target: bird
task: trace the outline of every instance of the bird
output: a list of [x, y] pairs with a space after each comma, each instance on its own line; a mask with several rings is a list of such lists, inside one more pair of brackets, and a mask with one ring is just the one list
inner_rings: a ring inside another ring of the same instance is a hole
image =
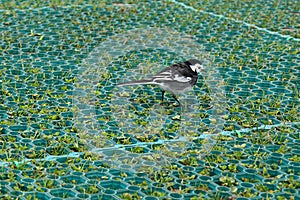
[[177, 95], [187, 90], [190, 90], [197, 83], [198, 77], [198, 73], [204, 71], [204, 67], [200, 61], [196, 59], [190, 59], [183, 62], [176, 63], [163, 69], [163, 70], [149, 78], [138, 80], [120, 83], [117, 84], [117, 86], [141, 85], [156, 85], [160, 87], [162, 91], [162, 104], [164, 101], [164, 96], [166, 90], [171, 93], [173, 98], [178, 102], [179, 106], [182, 106], [176, 96]]

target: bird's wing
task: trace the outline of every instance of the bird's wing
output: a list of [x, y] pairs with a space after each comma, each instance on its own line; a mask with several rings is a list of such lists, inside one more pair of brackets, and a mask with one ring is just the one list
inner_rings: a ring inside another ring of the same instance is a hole
[[187, 76], [184, 76], [177, 74], [173, 77], [173, 80], [178, 82], [185, 83], [191, 81], [192, 78]]
[[173, 80], [172, 73], [172, 68], [168, 67], [166, 68], [157, 74], [152, 77], [152, 80], [153, 82], [158, 81], [169, 81]]
[[186, 70], [186, 66], [182, 66], [181, 62], [180, 64], [176, 64], [166, 68], [153, 77], [153, 82], [160, 81], [176, 81], [182, 83], [186, 83], [191, 81], [192, 79], [191, 74], [193, 71], [192, 72], [187, 69]]

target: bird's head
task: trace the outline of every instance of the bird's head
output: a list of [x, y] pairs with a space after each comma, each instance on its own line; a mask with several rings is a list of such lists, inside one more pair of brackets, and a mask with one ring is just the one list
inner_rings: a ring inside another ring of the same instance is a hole
[[191, 59], [185, 62], [185, 63], [190, 66], [192, 70], [198, 73], [202, 71], [204, 71], [204, 67], [200, 61], [196, 59]]

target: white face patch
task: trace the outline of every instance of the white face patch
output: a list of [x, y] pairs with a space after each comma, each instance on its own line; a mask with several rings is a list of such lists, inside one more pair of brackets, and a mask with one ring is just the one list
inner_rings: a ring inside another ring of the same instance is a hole
[[190, 65], [191, 69], [196, 72], [201, 72], [199, 71], [203, 70], [203, 66], [201, 64], [197, 63], [194, 65]]

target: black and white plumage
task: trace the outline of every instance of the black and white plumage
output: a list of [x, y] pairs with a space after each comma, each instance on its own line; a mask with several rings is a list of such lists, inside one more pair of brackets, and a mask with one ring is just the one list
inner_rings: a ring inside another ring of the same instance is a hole
[[184, 62], [177, 63], [165, 68], [157, 74], [147, 79], [133, 81], [121, 83], [117, 84], [117, 86], [138, 85], [147, 84], [158, 85], [162, 90], [162, 100], [163, 102], [165, 90], [172, 93], [174, 99], [180, 104], [178, 100], [175, 95], [192, 88], [197, 82], [198, 77], [198, 73], [204, 69], [200, 61], [195, 59], [191, 59]]

